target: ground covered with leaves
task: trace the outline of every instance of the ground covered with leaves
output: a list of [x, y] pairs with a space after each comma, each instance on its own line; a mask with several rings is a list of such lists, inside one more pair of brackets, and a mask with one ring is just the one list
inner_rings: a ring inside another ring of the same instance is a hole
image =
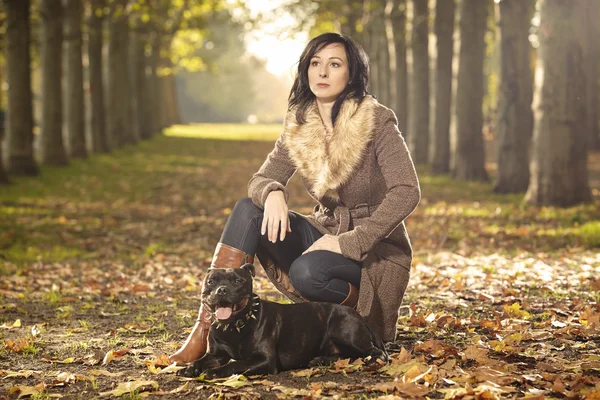
[[[491, 185], [458, 183], [420, 170], [423, 200], [417, 211], [406, 221], [415, 251], [412, 276], [398, 323], [397, 341], [389, 344], [392, 363], [366, 365], [360, 360], [342, 360], [329, 366], [282, 373], [274, 376], [236, 376], [221, 380], [191, 380], [177, 377], [167, 358], [185, 339], [197, 315], [199, 285], [235, 200], [246, 196], [246, 183], [271, 149], [277, 129], [266, 127], [258, 132], [245, 132], [253, 141], [210, 139], [216, 127], [187, 128], [182, 136], [162, 136], [112, 154], [74, 162], [67, 168], [44, 168], [41, 177], [16, 180], [12, 186], [0, 188], [0, 398], [78, 398], [121, 397], [270, 399], [285, 398], [527, 398], [577, 398], [600, 399], [600, 231], [599, 155], [590, 157], [595, 204], [564, 209], [532, 207], [522, 204], [522, 196], [491, 195]], [[296, 178], [291, 181], [291, 209], [308, 213], [313, 205]], [[264, 298], [283, 301], [261, 272], [255, 282], [256, 291]], [[233, 129], [229, 139], [238, 139]]]

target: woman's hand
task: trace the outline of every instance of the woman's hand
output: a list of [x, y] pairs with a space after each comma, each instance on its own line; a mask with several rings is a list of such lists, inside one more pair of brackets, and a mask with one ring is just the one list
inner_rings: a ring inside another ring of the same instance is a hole
[[319, 250], [325, 250], [340, 254], [342, 254], [339, 243], [339, 239], [337, 236], [326, 234], [319, 239], [314, 242], [310, 247], [302, 253], [305, 254], [312, 251]]
[[269, 241], [275, 243], [277, 240], [278, 234], [281, 241], [285, 240], [286, 233], [292, 231], [289, 225], [288, 207], [284, 197], [284, 193], [280, 190], [270, 191], [264, 205], [264, 214], [261, 229], [261, 235], [263, 235], [267, 232]]

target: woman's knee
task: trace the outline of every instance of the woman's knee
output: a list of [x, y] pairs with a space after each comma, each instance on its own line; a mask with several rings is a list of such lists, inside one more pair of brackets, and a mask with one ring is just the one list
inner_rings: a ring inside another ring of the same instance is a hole
[[289, 275], [293, 286], [301, 295], [309, 300], [311, 300], [318, 294], [319, 288], [322, 277], [318, 271], [314, 268], [314, 264], [306, 254], [296, 259], [292, 264], [289, 270]]
[[243, 198], [238, 200], [232, 210], [231, 215], [237, 218], [246, 218], [249, 220], [256, 217], [258, 215], [262, 215], [263, 211], [253, 203], [251, 198]]

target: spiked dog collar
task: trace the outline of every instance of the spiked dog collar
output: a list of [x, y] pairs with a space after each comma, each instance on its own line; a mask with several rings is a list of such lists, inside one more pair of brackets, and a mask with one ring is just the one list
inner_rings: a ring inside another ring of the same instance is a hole
[[[233, 321], [229, 323], [224, 323], [217, 319], [214, 314], [211, 313], [211, 320], [212, 318], [211, 326], [213, 326], [218, 330], [220, 329], [224, 331], [236, 329], [239, 334], [246, 325], [251, 318], [257, 320], [256, 315], [259, 311], [260, 299], [257, 294], [252, 294], [250, 301], [251, 304], [249, 304], [244, 308], [247, 310], [244, 316], [239, 316]], [[242, 310], [238, 311], [241, 312]]]

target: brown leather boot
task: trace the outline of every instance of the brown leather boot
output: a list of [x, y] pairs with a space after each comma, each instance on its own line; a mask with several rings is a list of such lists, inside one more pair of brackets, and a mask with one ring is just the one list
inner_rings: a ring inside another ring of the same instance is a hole
[[[211, 315], [202, 304], [199, 310], [198, 318], [189, 336], [179, 350], [169, 357], [171, 363], [175, 362], [179, 365], [184, 365], [192, 362], [200, 358], [206, 353], [208, 333], [211, 325]], [[222, 243], [218, 243], [211, 264], [211, 268], [238, 268], [247, 263], [253, 263], [255, 257], [247, 254], [240, 250]]]
[[345, 300], [340, 303], [341, 305], [345, 305], [350, 307], [356, 309], [358, 301], [359, 295], [359, 289], [350, 283], [348, 283], [349, 287], [349, 292]]

